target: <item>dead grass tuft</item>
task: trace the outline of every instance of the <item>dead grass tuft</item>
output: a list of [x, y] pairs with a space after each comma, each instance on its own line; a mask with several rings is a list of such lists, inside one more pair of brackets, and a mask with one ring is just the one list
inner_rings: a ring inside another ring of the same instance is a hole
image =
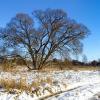
[[12, 89], [16, 87], [16, 83], [14, 79], [1, 79], [0, 81], [0, 85], [4, 88], [8, 90]]
[[19, 83], [18, 81], [17, 83], [15, 79], [1, 79], [0, 82], [0, 86], [7, 90], [8, 91], [9, 91], [13, 89], [17, 89], [23, 91], [30, 91], [31, 89], [30, 85], [27, 84], [25, 79], [20, 79]]

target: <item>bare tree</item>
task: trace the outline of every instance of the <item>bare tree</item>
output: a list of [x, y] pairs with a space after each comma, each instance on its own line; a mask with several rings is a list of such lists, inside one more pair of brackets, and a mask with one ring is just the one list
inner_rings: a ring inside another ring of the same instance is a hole
[[87, 57], [88, 56], [84, 55], [82, 57], [82, 61], [85, 65], [87, 62]]
[[63, 10], [57, 9], [48, 9], [44, 11], [38, 10], [33, 12], [33, 17], [30, 16], [26, 14], [21, 13], [16, 15], [15, 17], [11, 19], [10, 23], [3, 29], [2, 29], [3, 37], [8, 45], [8, 46], [15, 47], [15, 46], [20, 48], [19, 50], [25, 51], [23, 53], [22, 51], [21, 57], [23, 54], [23, 57], [27, 55], [28, 58], [32, 60], [33, 65], [31, 69], [41, 69], [47, 62], [50, 56], [54, 55], [56, 53], [68, 54], [71, 52], [75, 52], [80, 53], [82, 50], [82, 45], [81, 40], [85, 38], [85, 37], [89, 32], [89, 30], [84, 25], [80, 24], [73, 20], [69, 19], [67, 15]]

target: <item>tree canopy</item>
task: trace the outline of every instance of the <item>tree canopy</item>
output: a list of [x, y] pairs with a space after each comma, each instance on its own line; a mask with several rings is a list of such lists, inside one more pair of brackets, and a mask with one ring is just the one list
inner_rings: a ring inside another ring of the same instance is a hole
[[1, 37], [3, 38], [6, 45], [6, 47], [15, 48], [17, 48], [17, 54], [26, 59], [31, 59], [33, 66], [29, 68], [34, 69], [40, 69], [47, 63], [48, 59], [56, 53], [59, 53], [63, 55], [68, 55], [73, 52], [78, 53], [82, 52], [82, 44], [81, 40], [85, 38], [89, 33], [89, 31], [87, 27], [82, 24], [78, 23], [74, 20], [70, 19], [67, 14], [63, 10], [59, 9], [48, 9], [44, 11], [42, 10], [37, 10], [32, 13], [32, 15], [30, 15], [23, 13], [19, 13], [14, 17], [11, 20], [6, 26], [6, 27], [1, 29]]

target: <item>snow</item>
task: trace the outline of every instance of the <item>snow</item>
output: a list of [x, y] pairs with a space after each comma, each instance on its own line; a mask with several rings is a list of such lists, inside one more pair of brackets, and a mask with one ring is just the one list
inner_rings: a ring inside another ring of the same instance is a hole
[[[2, 91], [4, 90], [0, 89], [0, 100], [15, 100], [17, 97], [17, 100], [39, 100], [41, 97], [44, 100], [96, 100], [96, 98], [98, 98], [97, 100], [99, 100], [98, 93], [100, 93], [100, 71], [74, 71], [72, 70], [68, 71], [62, 70], [64, 71], [60, 71], [44, 72], [39, 72], [35, 71], [27, 72], [16, 73], [12, 72], [0, 72], [0, 79], [15, 79], [17, 81], [21, 79], [22, 77], [26, 79], [27, 83], [31, 84], [33, 81], [37, 81], [38, 79], [39, 78], [44, 79], [48, 78], [48, 77], [52, 79], [52, 84], [44, 83], [41, 84], [40, 89], [41, 95], [37, 96], [36, 94], [28, 93], [25, 91], [22, 92], [17, 94], [11, 94], [6, 91]], [[44, 89], [51, 89], [53, 93], [51, 93], [48, 91], [47, 90], [43, 92]], [[33, 86], [32, 90], [36, 89]]]
[[66, 92], [59, 94], [56, 98], [56, 95], [52, 97], [51, 97], [48, 99], [46, 100], [66, 100], [67, 97], [67, 100], [90, 100], [88, 99], [92, 97], [92, 96], [100, 91], [100, 83], [94, 83], [93, 85], [89, 84], [77, 87], [76, 89]]

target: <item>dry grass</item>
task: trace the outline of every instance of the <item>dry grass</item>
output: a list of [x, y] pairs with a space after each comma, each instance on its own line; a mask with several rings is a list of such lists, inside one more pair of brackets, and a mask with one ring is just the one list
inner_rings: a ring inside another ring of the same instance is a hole
[[50, 77], [46, 77], [48, 78], [42, 79], [41, 78], [40, 83], [45, 83], [52, 84], [52, 79]]
[[[45, 66], [40, 70], [38, 72], [53, 71], [66, 70], [76, 70], [74, 71], [83, 70], [100, 70], [100, 69], [99, 65], [98, 67], [92, 66], [77, 66], [79, 65], [75, 66], [74, 66], [68, 62], [61, 62], [57, 63], [51, 62], [46, 65], [48, 66]], [[7, 61], [3, 62], [3, 64], [1, 65], [1, 69], [4, 71], [11, 72], [15, 72], [28, 71], [28, 69], [25, 65], [23, 66], [18, 66], [11, 62]]]
[[85, 71], [89, 71], [96, 70], [100, 70], [100, 66], [73, 66], [72, 70], [78, 71], [79, 70], [80, 70], [83, 71], [81, 70]]
[[8, 91], [15, 89], [22, 91], [32, 92], [32, 88], [33, 88], [37, 89], [40, 85], [41, 86], [42, 83], [52, 84], [52, 79], [50, 78], [42, 79], [42, 78], [36, 81], [34, 81], [30, 84], [29, 85], [26, 81], [26, 78], [22, 78], [18, 81], [17, 81], [14, 79], [0, 79], [0, 86], [7, 90]]
[[16, 83], [14, 79], [1, 79], [0, 81], [0, 85], [4, 88], [8, 90], [12, 89], [16, 87]]
[[[49, 78], [46, 79], [42, 79], [37, 81], [33, 81], [31, 84], [27, 84], [26, 81], [26, 79], [22, 79], [18, 82], [15, 81], [17, 80], [11, 79], [1, 79], [0, 82], [0, 86], [4, 88], [5, 90], [11, 94], [13, 93], [14, 94], [19, 94], [23, 92], [23, 91], [27, 91], [26, 92], [31, 94], [34, 95], [34, 94], [38, 96], [40, 96], [42, 92], [44, 94], [45, 91], [47, 91], [52, 94], [53, 93], [51, 88], [49, 87], [44, 87], [43, 84], [47, 83], [45, 84], [51, 84], [52, 80]], [[41, 87], [42, 86], [42, 89]]]
[[18, 82], [17, 83], [15, 79], [1, 79], [0, 82], [0, 86], [1, 86], [8, 91], [12, 90], [13, 89], [17, 89], [23, 91], [30, 91], [30, 89], [31, 89], [29, 85], [27, 84], [25, 79], [22, 79]]
[[22, 78], [19, 80], [20, 81], [16, 83], [16, 87], [15, 88], [23, 91], [23, 90], [27, 91], [31, 91], [31, 86], [26, 82], [26, 78]]
[[23, 65], [23, 66], [12, 65], [11, 63], [11, 65], [7, 64], [1, 64], [0, 67], [0, 71], [7, 72], [13, 72], [14, 73], [19, 72], [23, 73], [21, 72], [27, 72], [28, 70], [28, 68], [27, 67]]
[[[75, 66], [71, 65], [73, 66], [68, 65], [64, 66], [62, 64], [61, 68], [62, 67], [62, 70], [67, 70], [80, 71], [78, 70], [83, 71], [81, 70], [86, 71], [84, 70], [89, 71], [96, 70], [100, 70], [100, 66], [80, 66], [76, 65], [78, 66]], [[53, 71], [61, 71], [61, 69], [60, 70], [59, 65], [56, 65], [52, 66], [48, 66], [45, 68], [43, 68], [41, 72], [43, 71], [47, 72], [48, 70], [48, 72]]]
[[15, 68], [15, 64], [13, 63], [12, 65], [12, 63], [8, 61], [4, 61], [1, 66], [1, 69], [4, 71], [13, 72], [13, 71]]
[[52, 84], [52, 78], [48, 77], [46, 78], [40, 78], [36, 80], [38, 81], [33, 81], [31, 85], [31, 87], [35, 87], [36, 88], [42, 85], [43, 83]]

